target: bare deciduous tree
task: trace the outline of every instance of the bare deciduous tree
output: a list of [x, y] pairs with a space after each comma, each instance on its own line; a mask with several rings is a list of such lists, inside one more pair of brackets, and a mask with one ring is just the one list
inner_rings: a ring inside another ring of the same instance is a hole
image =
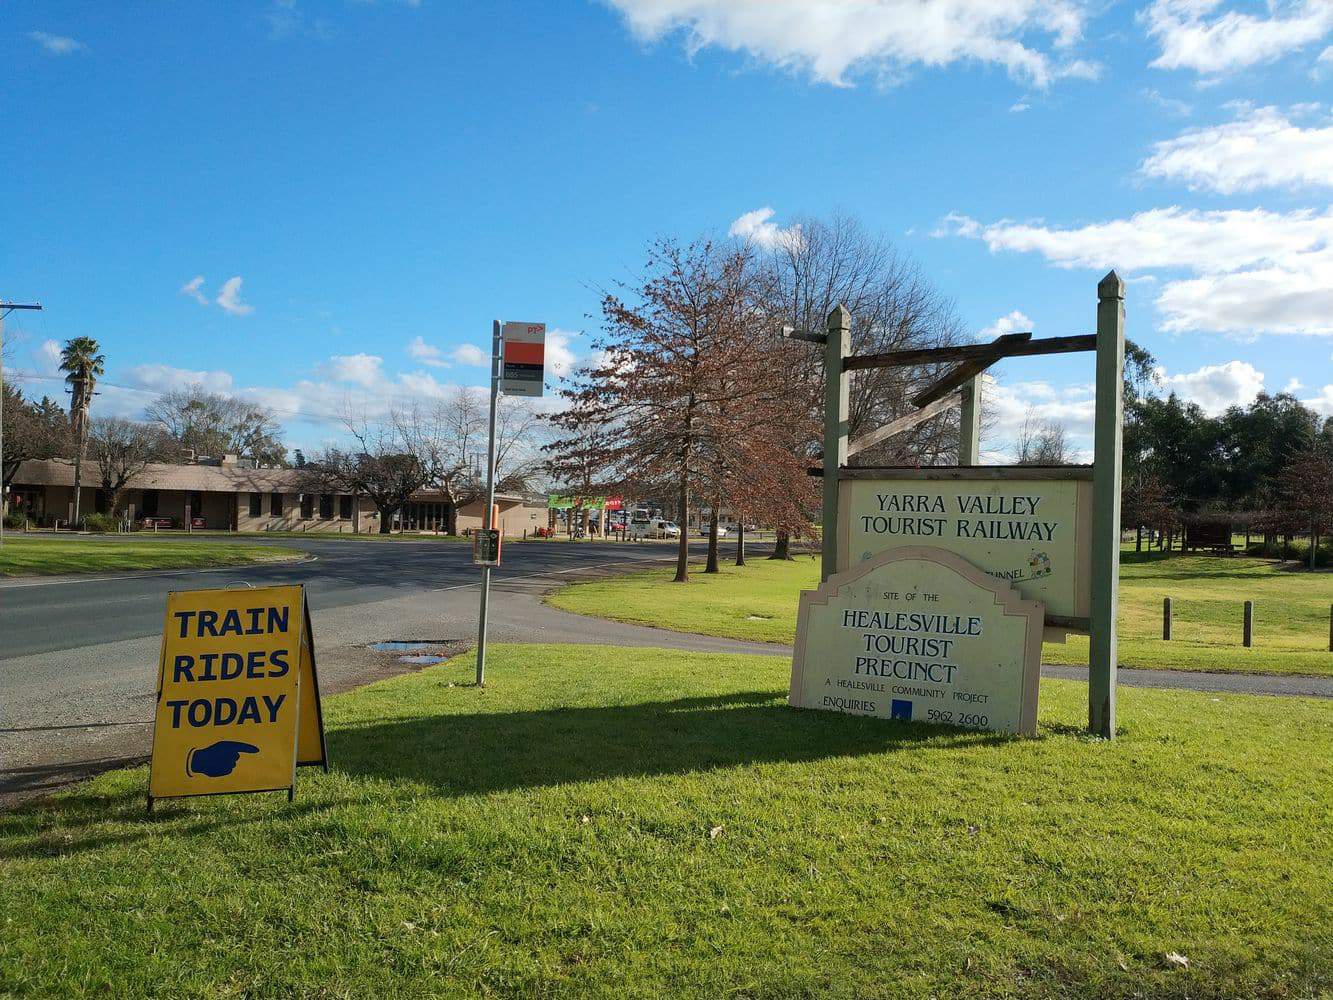
[[286, 464], [286, 449], [281, 440], [281, 427], [273, 411], [241, 399], [207, 391], [197, 384], [164, 393], [145, 408], [145, 415], [160, 425], [182, 448], [198, 455], [219, 456], [230, 453], [253, 459], [258, 466], [280, 466]]
[[1041, 420], [1031, 408], [1026, 414], [1015, 442], [1015, 457], [1017, 465], [1038, 466], [1052, 466], [1066, 464], [1068, 451], [1066, 430], [1064, 424], [1057, 420]]
[[429, 412], [418, 406], [391, 409], [383, 419], [374, 420], [350, 414], [343, 416], [344, 427], [356, 445], [350, 448], [329, 447], [311, 457], [301, 469], [302, 488], [310, 492], [345, 493], [369, 499], [379, 514], [379, 534], [391, 533], [393, 518], [417, 491], [439, 482], [442, 463], [440, 434]]
[[119, 514], [124, 491], [132, 479], [144, 472], [151, 463], [170, 460], [171, 454], [171, 441], [163, 431], [155, 425], [116, 417], [92, 419], [88, 439], [88, 451], [99, 472], [101, 488], [108, 502], [108, 509], [113, 516]]

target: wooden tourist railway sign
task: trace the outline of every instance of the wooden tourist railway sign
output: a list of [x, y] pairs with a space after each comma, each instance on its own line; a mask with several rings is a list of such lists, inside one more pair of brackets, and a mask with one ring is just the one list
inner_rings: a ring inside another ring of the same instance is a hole
[[895, 470], [843, 469], [839, 481], [838, 572], [848, 570], [880, 553], [907, 546], [930, 545], [961, 555], [989, 574], [1014, 586], [1023, 597], [1044, 602], [1048, 623], [1085, 631], [1090, 607], [1091, 515], [1091, 466], [1074, 466], [1045, 469], [1001, 468], [988, 470], [951, 468]]
[[956, 554], [932, 547], [911, 545], [884, 552], [802, 594], [789, 699], [790, 705], [910, 721], [936, 722], [1024, 735], [1035, 735], [1043, 613], [1041, 602], [1023, 600], [1012, 586], [985, 573]]
[[[852, 354], [852, 315], [840, 305], [829, 314], [825, 332], [791, 331], [789, 337], [822, 345], [825, 381], [822, 468], [810, 471], [823, 477], [821, 588], [802, 595], [792, 676], [791, 705], [1025, 733], [1035, 726], [1038, 656], [1043, 631], [1084, 631], [1089, 635], [1089, 731], [1109, 740], [1116, 730], [1117, 611], [1125, 322], [1123, 281], [1112, 271], [1097, 285], [1096, 333], [1036, 340], [1030, 333], [1007, 334], [989, 343]], [[1095, 351], [1094, 453], [1092, 466], [1008, 467], [980, 465], [981, 393], [985, 369], [1002, 359]], [[857, 370], [938, 365], [936, 380], [910, 398], [913, 410], [849, 441], [850, 379]], [[946, 467], [853, 467], [848, 460], [954, 406], [959, 407], [958, 465]]]

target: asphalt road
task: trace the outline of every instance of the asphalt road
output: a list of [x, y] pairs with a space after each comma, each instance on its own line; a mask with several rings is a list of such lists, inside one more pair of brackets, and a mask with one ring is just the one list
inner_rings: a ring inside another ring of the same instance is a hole
[[[208, 571], [167, 571], [97, 578], [38, 579], [0, 582], [0, 806], [97, 772], [145, 759], [150, 743], [154, 680], [167, 593], [173, 590], [293, 583], [306, 584], [316, 639], [321, 692], [331, 694], [409, 670], [395, 655], [372, 650], [369, 644], [386, 639], [428, 640], [450, 653], [463, 650], [475, 640], [479, 570], [471, 564], [470, 546], [449, 542], [359, 541], [311, 538], [281, 541], [314, 557], [308, 561]], [[570, 615], [541, 604], [540, 594], [571, 579], [670, 560], [675, 548], [667, 544], [531, 542], [510, 545], [494, 578], [490, 636], [497, 642], [606, 642], [623, 645], [666, 646], [709, 652], [785, 653], [782, 647], [673, 633]], [[162, 544], [192, 544], [188, 540], [162, 540]]]
[[[358, 541], [327, 539], [271, 539], [234, 536], [228, 539], [278, 545], [303, 550], [315, 558], [307, 562], [250, 566], [218, 570], [179, 570], [105, 578], [0, 582], [0, 660], [112, 642], [161, 633], [167, 592], [247, 583], [256, 586], [304, 583], [312, 610], [326, 610], [376, 602], [416, 593], [478, 582], [480, 571], [472, 565], [470, 545], [436, 541]], [[608, 543], [523, 542], [506, 546], [503, 565], [494, 571], [493, 580], [540, 575], [610, 561], [647, 561], [669, 557], [675, 548], [661, 543]], [[160, 543], [189, 545], [189, 538]], [[0, 697], [5, 688], [0, 668]], [[703, 550], [702, 540], [691, 544]]]

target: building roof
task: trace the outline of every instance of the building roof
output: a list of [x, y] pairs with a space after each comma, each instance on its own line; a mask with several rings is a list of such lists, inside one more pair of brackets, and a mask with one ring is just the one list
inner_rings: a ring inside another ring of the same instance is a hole
[[[275, 492], [302, 493], [302, 472], [297, 469], [254, 469], [232, 465], [154, 463], [129, 481], [126, 488], [137, 489], [238, 493]], [[70, 459], [24, 461], [13, 480], [14, 486], [74, 486], [74, 467]], [[450, 496], [443, 491], [426, 489], [413, 494], [413, 502], [449, 502]], [[94, 462], [84, 462], [83, 487], [90, 488], [100, 487], [100, 474]], [[535, 502], [521, 494], [496, 492], [496, 500], [526, 503]], [[538, 500], [539, 505], [544, 506], [545, 500]]]
[[[239, 492], [300, 492], [300, 472], [293, 469], [251, 469], [234, 466], [153, 463], [144, 472], [128, 481], [128, 488], [190, 491]], [[21, 464], [13, 481], [16, 485], [73, 487], [75, 466], [69, 460], [47, 460], [43, 461], [27, 461]], [[100, 475], [94, 462], [85, 462], [83, 476], [84, 486], [95, 487], [100, 484]]]

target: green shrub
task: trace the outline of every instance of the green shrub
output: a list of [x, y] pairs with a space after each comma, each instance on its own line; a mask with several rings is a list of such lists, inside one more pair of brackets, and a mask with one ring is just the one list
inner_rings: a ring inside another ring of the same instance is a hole
[[109, 514], [92, 513], [86, 516], [83, 521], [84, 530], [95, 533], [113, 533], [118, 531], [119, 523], [118, 519]]
[[24, 514], [20, 512], [9, 512], [4, 516], [3, 523], [6, 530], [24, 530], [26, 518]]

